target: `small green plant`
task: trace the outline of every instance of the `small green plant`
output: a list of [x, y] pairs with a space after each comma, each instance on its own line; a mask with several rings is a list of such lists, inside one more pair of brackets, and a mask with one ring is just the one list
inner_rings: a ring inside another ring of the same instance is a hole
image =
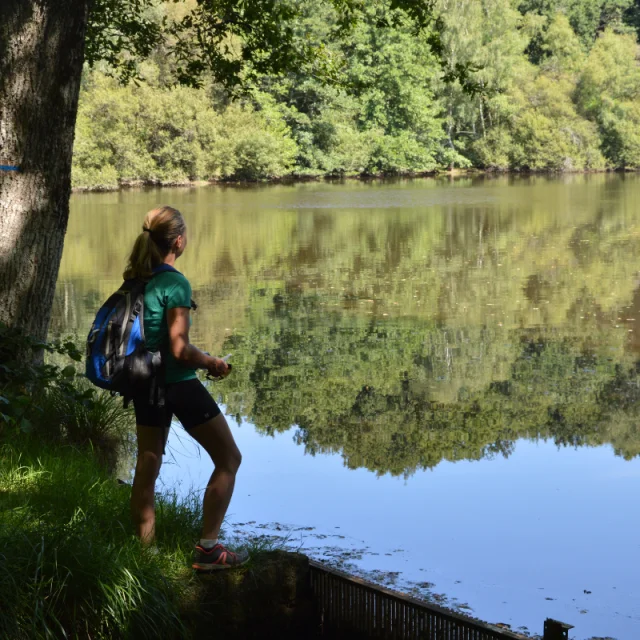
[[25, 335], [19, 330], [0, 323], [0, 432], [8, 426], [27, 433], [33, 429], [33, 418], [44, 412], [40, 402], [46, 392], [55, 389], [61, 393], [71, 395], [80, 401], [89, 400], [93, 396], [87, 389], [79, 393], [73, 382], [76, 374], [76, 367], [72, 363], [62, 368], [54, 364], [44, 363], [44, 352], [63, 354], [77, 362], [83, 358], [73, 342], [60, 340], [48, 343], [42, 342]]
[[101, 462], [111, 469], [115, 467], [119, 453], [133, 448], [133, 420], [131, 412], [124, 409], [118, 398], [92, 388], [85, 378], [77, 373], [76, 363], [82, 360], [82, 355], [72, 340], [58, 340], [51, 342], [41, 342], [24, 335], [16, 329], [0, 324], [0, 421], [0, 436], [5, 428], [12, 433], [37, 433], [38, 438], [93, 449]]

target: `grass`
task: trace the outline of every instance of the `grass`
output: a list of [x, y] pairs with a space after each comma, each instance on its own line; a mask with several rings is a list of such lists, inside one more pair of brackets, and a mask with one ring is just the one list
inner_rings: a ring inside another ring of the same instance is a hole
[[[117, 483], [111, 466], [103, 463], [113, 457], [113, 443], [127, 442], [112, 424], [127, 425], [120, 406], [111, 398], [88, 409], [67, 404], [64, 399], [52, 397], [42, 401], [47, 419], [30, 433], [14, 432], [0, 436], [0, 628], [0, 637], [14, 640], [62, 638], [188, 638], [191, 634], [180, 613], [200, 598], [202, 583], [190, 568], [194, 540], [199, 538], [201, 522], [201, 496], [192, 492], [185, 499], [169, 492], [157, 497], [157, 553], [144, 549], [133, 535], [129, 511], [130, 486]], [[270, 540], [258, 539], [236, 541], [238, 547], [248, 549], [253, 558], [237, 575], [254, 569], [262, 554], [279, 545]], [[107, 429], [105, 415], [115, 420]]]
[[[70, 355], [76, 363], [82, 358], [71, 342], [50, 345], [50, 363], [24, 357], [34, 347], [31, 340], [0, 324], [0, 480], [0, 637], [14, 640], [66, 638], [116, 639], [121, 638], [187, 638], [192, 635], [182, 614], [187, 610], [197, 610], [204, 587], [190, 567], [194, 542], [199, 538], [201, 523], [201, 495], [191, 494], [184, 499], [170, 493], [157, 496], [156, 549], [144, 549], [134, 535], [129, 512], [130, 486], [116, 482], [116, 471], [128, 476], [135, 448], [133, 411], [122, 408], [122, 400], [94, 390], [62, 356]], [[268, 549], [263, 543], [244, 543], [258, 557]]]
[[23, 435], [13, 442], [0, 444], [0, 619], [0, 636], [20, 640], [24, 638], [148, 638], [181, 638], [189, 635], [180, 617], [180, 606], [198, 593], [198, 583], [189, 567], [194, 540], [198, 537], [200, 514], [197, 505], [183, 503], [171, 497], [158, 499], [158, 554], [144, 550], [132, 535], [129, 514], [129, 487], [119, 484], [97, 464], [94, 455], [70, 446], [54, 448], [33, 437]]
[[121, 459], [131, 457], [135, 448], [135, 421], [132, 410], [125, 410], [122, 405], [122, 399], [105, 392], [95, 392], [89, 401], [79, 401], [77, 396], [94, 388], [85, 378], [78, 377], [74, 381], [75, 394], [65, 393], [55, 388], [47, 390], [42, 396], [38, 408], [39, 414], [34, 421], [39, 427], [40, 432], [53, 442], [62, 442], [83, 448], [92, 449], [98, 462], [110, 470], [115, 470]]

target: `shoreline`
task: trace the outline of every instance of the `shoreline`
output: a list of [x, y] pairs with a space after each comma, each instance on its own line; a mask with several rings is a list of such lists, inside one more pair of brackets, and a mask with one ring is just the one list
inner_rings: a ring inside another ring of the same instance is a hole
[[386, 174], [349, 174], [339, 175], [323, 174], [315, 175], [293, 174], [281, 177], [262, 180], [236, 180], [226, 179], [171, 181], [139, 180], [123, 182], [115, 186], [72, 187], [71, 193], [109, 193], [137, 189], [168, 188], [193, 188], [206, 186], [243, 187], [278, 185], [291, 185], [316, 182], [337, 183], [350, 181], [371, 182], [393, 181], [438, 178], [468, 178], [531, 177], [536, 176], [557, 178], [568, 176], [614, 174], [639, 174], [640, 169], [608, 169], [571, 171], [529, 170], [524, 171], [475, 169], [454, 169], [419, 172], [413, 172]]

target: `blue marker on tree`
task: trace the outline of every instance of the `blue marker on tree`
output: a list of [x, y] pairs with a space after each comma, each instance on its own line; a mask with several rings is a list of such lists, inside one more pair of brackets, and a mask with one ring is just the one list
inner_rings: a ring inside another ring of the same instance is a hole
[[16, 165], [4, 165], [0, 164], [0, 171], [19, 171], [20, 167]]

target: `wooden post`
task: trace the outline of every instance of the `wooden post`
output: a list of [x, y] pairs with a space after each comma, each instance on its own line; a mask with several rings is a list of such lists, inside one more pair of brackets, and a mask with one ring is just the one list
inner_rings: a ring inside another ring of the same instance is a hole
[[573, 628], [573, 625], [572, 625], [548, 618], [544, 623], [544, 631], [543, 640], [568, 640], [569, 636], [569, 630]]

